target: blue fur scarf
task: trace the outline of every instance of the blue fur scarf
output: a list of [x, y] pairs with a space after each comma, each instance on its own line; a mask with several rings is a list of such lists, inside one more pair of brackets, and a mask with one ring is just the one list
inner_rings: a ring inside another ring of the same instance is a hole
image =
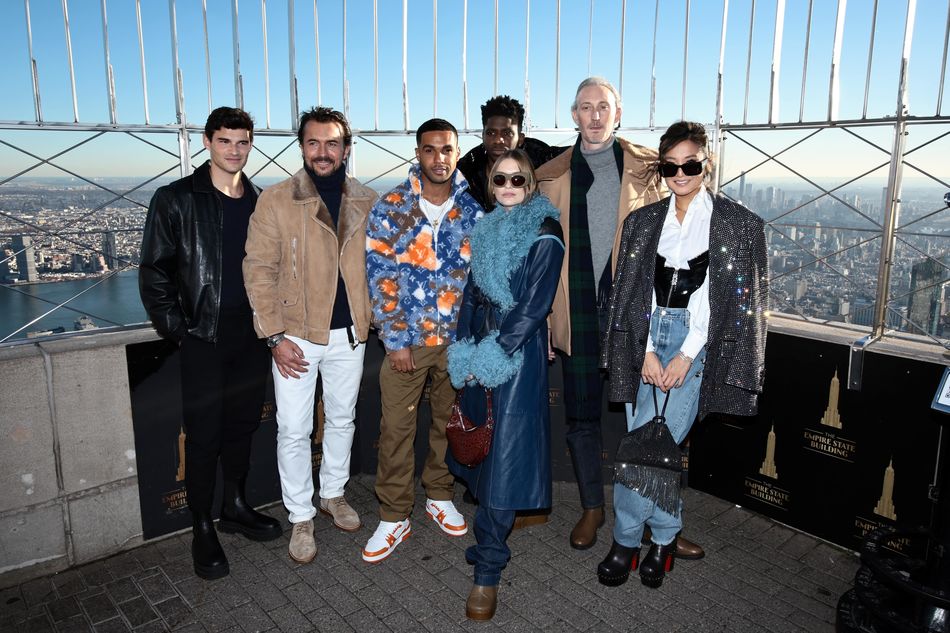
[[538, 236], [538, 229], [545, 218], [558, 219], [559, 211], [542, 194], [535, 194], [532, 198], [506, 212], [500, 207], [477, 222], [471, 237], [472, 250], [471, 271], [480, 289], [506, 314], [517, 304], [510, 291], [510, 276], [521, 264]]
[[[538, 229], [545, 218], [558, 219], [559, 211], [543, 196], [539, 194], [506, 212], [499, 208], [481, 219], [474, 228], [471, 239], [472, 248], [471, 273], [479, 288], [500, 310], [502, 316], [510, 312], [517, 304], [510, 290], [510, 277], [521, 264], [538, 237]], [[497, 342], [498, 330], [491, 332], [476, 344], [471, 338], [457, 342], [448, 348], [448, 368], [452, 383], [457, 388], [464, 386], [466, 378], [471, 375], [483, 386], [493, 388], [505, 383], [519, 371], [523, 360], [523, 352], [519, 350], [509, 356]]]

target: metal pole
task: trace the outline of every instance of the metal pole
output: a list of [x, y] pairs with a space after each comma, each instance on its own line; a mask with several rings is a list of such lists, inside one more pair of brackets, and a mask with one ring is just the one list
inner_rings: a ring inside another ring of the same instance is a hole
[[561, 1], [557, 0], [556, 5], [556, 44], [555, 67], [555, 93], [554, 118], [555, 128], [559, 128], [559, 94], [560, 72], [560, 44], [561, 22]]
[[[187, 134], [184, 128], [186, 124], [186, 119], [184, 107], [184, 99], [181, 73], [179, 64], [176, 7], [175, 0], [169, 0], [169, 9], [172, 55], [173, 83], [175, 94], [176, 116], [176, 122], [182, 126], [182, 133]], [[189, 155], [186, 153], [180, 156], [182, 172], [182, 178], [190, 173], [190, 168]]]
[[288, 0], [288, 52], [289, 56], [288, 65], [289, 70], [290, 110], [290, 120], [292, 128], [296, 128], [298, 123], [299, 109], [297, 84], [297, 80], [295, 68], [295, 60], [296, 56], [295, 47], [295, 33], [294, 0]]
[[529, 61], [530, 19], [530, 0], [526, 0], [525, 27], [525, 45], [524, 68], [524, 90], [526, 119], [526, 123], [530, 122], [530, 107], [531, 103], [530, 96]]
[[[433, 75], [434, 79], [433, 84], [433, 116], [437, 116], [438, 108], [438, 0], [433, 0]], [[497, 0], [496, 1], [496, 12], [497, 10]], [[496, 40], [497, 43], [497, 35]]]
[[463, 7], [462, 42], [462, 79], [463, 101], [463, 114], [464, 126], [467, 130], [469, 126], [467, 72], [467, 28], [468, 0], [463, 0]]
[[750, 87], [751, 71], [751, 65], [753, 46], [753, 38], [755, 19], [755, 12], [756, 0], [752, 0], [750, 10], [749, 34], [748, 41], [746, 76], [743, 115], [743, 124], [748, 123], [748, 108]]
[[721, 31], [719, 61], [717, 73], [717, 89], [715, 127], [715, 135], [716, 143], [714, 150], [718, 156], [718, 161], [716, 187], [718, 193], [721, 183], [721, 177], [723, 161], [722, 150], [724, 147], [724, 142], [722, 126], [723, 122], [723, 108], [724, 104], [723, 89], [723, 75], [725, 48], [728, 14], [728, 0], [723, 0], [723, 13], [721, 27]]
[[947, 24], [945, 30], [945, 34], [939, 84], [936, 112], [936, 116], [940, 116], [942, 111], [942, 101], [948, 54], [948, 43], [950, 43], [950, 3], [948, 3]]
[[843, 42], [843, 32], [845, 19], [847, 0], [838, 0], [836, 22], [831, 65], [831, 72], [829, 90], [828, 117], [828, 122], [837, 119], [840, 99], [840, 61]]
[[136, 21], [138, 41], [139, 45], [140, 69], [142, 81], [143, 93], [144, 119], [145, 125], [149, 124], [150, 118], [149, 110], [148, 87], [147, 75], [145, 58], [143, 32], [141, 14], [141, 0], [136, 0]]
[[35, 116], [36, 122], [43, 122], [40, 98], [40, 92], [38, 80], [38, 74], [37, 63], [34, 57], [33, 53], [30, 5], [29, 0], [24, 0], [28, 47], [28, 51], [32, 84]]
[[347, 38], [348, 34], [347, 25], [347, 10], [348, 8], [346, 0], [343, 0], [343, 10], [342, 17], [343, 21], [342, 28], [342, 69], [344, 113], [345, 117], [349, 120], [349, 97], [347, 67]]
[[803, 121], [804, 115], [804, 109], [806, 90], [807, 73], [808, 57], [810, 44], [811, 24], [813, 8], [813, 0], [809, 0], [806, 22], [806, 34], [803, 54], [802, 77], [799, 115], [798, 122]]
[[[867, 113], [872, 64], [875, 38], [876, 24], [878, 9], [878, 0], [874, 0], [872, 15], [871, 29], [868, 53], [866, 77], [864, 96], [864, 101], [862, 113], [862, 118], [867, 118]], [[940, 95], [942, 91], [938, 91], [938, 100]], [[941, 73], [941, 83], [943, 79], [943, 75]]]
[[379, 130], [379, 14], [376, 0], [373, 0], [373, 130]]
[[684, 33], [683, 67], [682, 86], [681, 120], [686, 120], [687, 81], [688, 59], [689, 26], [690, 22], [690, 0], [686, 0], [685, 26]]
[[111, 63], [108, 30], [107, 5], [107, 0], [101, 0], [101, 12], [103, 35], [103, 45], [106, 80], [108, 106], [110, 121], [113, 125], [117, 123], [116, 104], [114, 77]]
[[70, 81], [72, 100], [74, 118], [74, 122], [79, 122], [77, 90], [76, 87], [71, 38], [71, 32], [69, 23], [68, 0], [62, 0], [62, 10], [64, 22], [65, 39]]
[[317, 87], [317, 101], [318, 105], [322, 105], [322, 92], [321, 85], [320, 62], [319, 39], [318, 13], [316, 0], [313, 0], [314, 30], [315, 54], [316, 83]]
[[410, 119], [409, 112], [408, 87], [408, 45], [407, 41], [408, 33], [408, 0], [403, 0], [402, 25], [402, 83], [403, 101], [404, 129], [408, 132]]
[[592, 72], [592, 51], [593, 29], [594, 0], [590, 0], [589, 5], [589, 27], [588, 31], [587, 64], [587, 76], [591, 76]]
[[232, 39], [233, 61], [233, 69], [235, 96], [235, 103], [238, 108], [244, 109], [243, 89], [243, 85], [240, 67], [239, 21], [238, 16], [238, 0], [232, 0]]
[[654, 26], [652, 48], [651, 75], [650, 101], [649, 118], [649, 127], [652, 129], [655, 125], [656, 86], [656, 55], [659, 8], [659, 0], [655, 1]]
[[269, 69], [268, 43], [267, 30], [267, 23], [266, 0], [261, 0], [261, 23], [262, 35], [263, 57], [264, 85], [265, 101], [265, 128], [271, 128], [270, 102]]
[[499, 50], [499, 38], [498, 15], [498, 0], [494, 0], [494, 37], [493, 60], [493, 91], [492, 96], [498, 95], [498, 72]]
[[777, 0], [773, 43], [772, 60], [770, 78], [770, 86], [769, 109], [768, 119], [769, 123], [773, 123], [777, 121], [779, 117], [779, 86], [781, 59], [782, 44], [784, 28], [785, 0]]
[[898, 225], [901, 199], [903, 158], [906, 139], [906, 117], [908, 113], [907, 77], [916, 9], [916, 0], [908, 0], [896, 109], [896, 118], [894, 126], [894, 138], [886, 194], [887, 206], [884, 211], [881, 251], [872, 335], [875, 338], [880, 338], [884, 333], [886, 326], [887, 306], [896, 239], [896, 230]]
[[619, 91], [622, 97], [623, 93], [624, 70], [625, 64], [625, 40], [626, 18], [626, 11], [627, 5], [626, 0], [622, 0], [621, 7], [621, 22], [620, 45], [620, 64]]
[[204, 39], [204, 47], [206, 66], [206, 76], [207, 92], [208, 112], [210, 113], [213, 108], [212, 86], [211, 69], [209, 39], [207, 19], [207, 0], [202, 0], [203, 33]]

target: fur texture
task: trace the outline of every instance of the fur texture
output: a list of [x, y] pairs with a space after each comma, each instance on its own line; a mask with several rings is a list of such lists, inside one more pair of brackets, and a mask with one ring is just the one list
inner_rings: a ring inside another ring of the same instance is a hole
[[537, 237], [538, 228], [546, 217], [557, 219], [559, 212], [546, 197], [536, 193], [532, 198], [506, 212], [501, 207], [482, 218], [476, 225], [472, 234], [472, 250], [471, 269], [478, 287], [506, 314], [517, 304], [510, 291], [510, 276], [526, 256]]
[[498, 330], [492, 332], [476, 344], [470, 339], [458, 342], [448, 348], [448, 368], [453, 386], [460, 388], [465, 385], [465, 380], [468, 375], [473, 375], [478, 383], [488, 388], [495, 388], [510, 380], [519, 370], [523, 361], [524, 352], [520, 350], [509, 356], [497, 342]]

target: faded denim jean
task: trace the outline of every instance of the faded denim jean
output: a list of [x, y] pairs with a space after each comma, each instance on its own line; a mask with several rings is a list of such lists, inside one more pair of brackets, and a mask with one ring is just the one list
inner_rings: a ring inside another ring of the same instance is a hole
[[[657, 508], [654, 502], [620, 484], [614, 484], [614, 504], [615, 514], [614, 541], [626, 547], [639, 547], [645, 524], [651, 527], [653, 541], [660, 545], [670, 544], [682, 528], [682, 515], [674, 516]], [[665, 415], [667, 427], [676, 442], [681, 443], [688, 433], [697, 415], [702, 376], [706, 352], [704, 347], [694, 360], [681, 387], [671, 389]], [[687, 309], [658, 307], [654, 312], [651, 321], [651, 335], [655, 345], [655, 351], [664, 367], [669, 363], [678, 352], [689, 331], [689, 314]], [[636, 407], [626, 402], [627, 428], [631, 431], [644, 425], [655, 416], [652, 385], [642, 383], [638, 391]], [[657, 403], [661, 410], [666, 395], [657, 389]]]

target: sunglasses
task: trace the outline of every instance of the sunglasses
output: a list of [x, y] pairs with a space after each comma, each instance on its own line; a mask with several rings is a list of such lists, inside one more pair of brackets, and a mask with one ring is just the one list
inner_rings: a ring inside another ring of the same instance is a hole
[[707, 159], [704, 158], [702, 161], [690, 160], [681, 165], [670, 162], [663, 162], [659, 164], [659, 171], [662, 177], [667, 178], [675, 177], [680, 169], [685, 176], [696, 176], [702, 173], [703, 169], [703, 165]]
[[524, 187], [528, 181], [528, 175], [523, 172], [519, 172], [512, 174], [507, 174], [500, 172], [496, 172], [492, 177], [492, 183], [497, 187], [505, 187], [510, 181], [510, 186], [516, 188]]

